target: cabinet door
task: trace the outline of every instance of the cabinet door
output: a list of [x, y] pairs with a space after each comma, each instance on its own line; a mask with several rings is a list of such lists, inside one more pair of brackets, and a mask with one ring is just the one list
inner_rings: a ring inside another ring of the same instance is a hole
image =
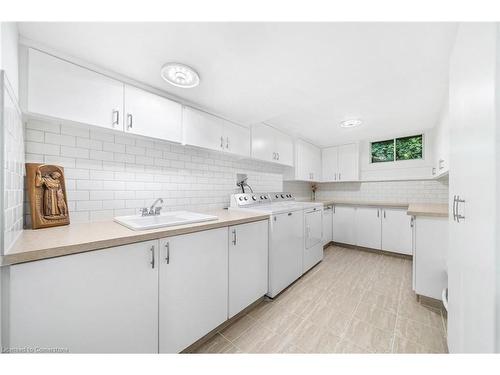
[[178, 353], [208, 333], [226, 320], [228, 311], [228, 234], [227, 227], [167, 238], [160, 241], [159, 305], [159, 352], [164, 353]]
[[354, 181], [359, 180], [359, 169], [358, 162], [359, 158], [358, 151], [358, 144], [346, 144], [338, 147], [338, 181]]
[[33, 113], [114, 129], [123, 130], [123, 95], [124, 85], [120, 82], [97, 73], [33, 49], [28, 49], [27, 111]]
[[272, 162], [277, 162], [276, 158], [275, 141], [275, 134], [274, 129], [267, 125], [263, 124], [254, 124], [251, 129], [251, 152], [252, 158]]
[[323, 219], [323, 244], [325, 245], [327, 244], [333, 240], [332, 233], [332, 226], [333, 208], [332, 206], [328, 206], [324, 208]]
[[[10, 298], [9, 311], [10, 347], [53, 348], [63, 348], [75, 353], [153, 353], [158, 351], [158, 271], [157, 265], [158, 242], [156, 240], [113, 248], [10, 266]], [[152, 265], [153, 253], [155, 257], [155, 266]]]
[[181, 142], [182, 130], [181, 132], [182, 106], [177, 103], [165, 98], [125, 84], [124, 96], [125, 108], [125, 130], [131, 133], [174, 142]]
[[338, 175], [338, 147], [330, 147], [328, 148], [322, 149], [322, 181], [327, 182], [337, 181]]
[[408, 216], [405, 209], [382, 209], [382, 250], [398, 253], [410, 255], [412, 254], [412, 244], [411, 221], [411, 216]]
[[223, 120], [219, 118], [203, 112], [187, 107], [183, 107], [182, 124], [183, 122], [183, 143], [185, 144], [218, 151], [223, 151], [225, 146], [223, 134]]
[[415, 275], [415, 293], [440, 300], [443, 289], [447, 287], [446, 257], [448, 246], [448, 218], [443, 218], [423, 217], [419, 216], [414, 220], [415, 242], [415, 252], [413, 261], [415, 265], [414, 269]]
[[301, 140], [297, 140], [296, 145], [296, 159], [295, 178], [296, 180], [311, 181], [319, 181], [321, 178], [321, 153], [320, 149], [313, 145], [307, 142]]
[[333, 241], [341, 243], [356, 245], [355, 220], [355, 216], [356, 208], [351, 206], [335, 205], [333, 215]]
[[250, 129], [232, 123], [228, 121], [224, 121], [224, 150], [232, 154], [233, 154], [245, 157], [250, 157]]
[[266, 220], [260, 222], [245, 224], [229, 227], [229, 305], [228, 318], [232, 317], [267, 293], [268, 285], [268, 230], [269, 222]]
[[277, 154], [277, 158], [276, 162], [283, 165], [290, 166], [294, 165], [293, 143], [293, 139], [289, 136], [277, 130], [273, 129], [274, 137], [274, 149]]
[[356, 212], [356, 219], [355, 223], [356, 229], [356, 245], [376, 249], [381, 249], [381, 240], [382, 236], [381, 229], [381, 209], [374, 207], [357, 207]]

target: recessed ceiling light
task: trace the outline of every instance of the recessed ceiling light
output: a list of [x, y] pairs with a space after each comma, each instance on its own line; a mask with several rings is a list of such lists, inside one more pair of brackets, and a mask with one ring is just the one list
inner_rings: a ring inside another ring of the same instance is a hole
[[340, 123], [340, 127], [345, 128], [350, 128], [360, 126], [362, 123], [363, 122], [359, 119], [352, 119], [348, 120], [345, 120]]
[[186, 88], [190, 88], [195, 87], [199, 85], [200, 79], [198, 73], [192, 68], [184, 64], [180, 63], [170, 62], [172, 63], [166, 63], [161, 69], [161, 75], [164, 80], [173, 85], [177, 87]]

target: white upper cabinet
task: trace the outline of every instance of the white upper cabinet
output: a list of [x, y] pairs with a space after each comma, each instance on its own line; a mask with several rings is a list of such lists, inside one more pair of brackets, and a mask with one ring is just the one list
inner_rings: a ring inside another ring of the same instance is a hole
[[124, 94], [125, 112], [125, 131], [131, 133], [174, 142], [181, 142], [182, 132], [182, 106], [178, 103], [135, 87], [127, 85], [125, 85]]
[[322, 149], [322, 180], [330, 182], [331, 181], [337, 181], [338, 175], [338, 147], [330, 147]]
[[262, 123], [253, 125], [251, 133], [252, 141], [252, 158], [280, 164], [288, 166], [293, 166], [293, 139], [289, 136], [268, 125]]
[[43, 115], [113, 129], [123, 130], [123, 93], [124, 87], [123, 83], [103, 75], [30, 48], [28, 49], [26, 110], [30, 113]]
[[183, 107], [183, 114], [182, 118], [183, 128], [183, 143], [189, 145], [195, 146], [212, 150], [227, 152], [238, 155], [248, 157], [250, 156], [250, 133], [249, 129], [243, 127], [207, 113], [188, 107]]
[[225, 150], [230, 153], [246, 157], [250, 157], [251, 152], [250, 149], [250, 129], [245, 127], [234, 124], [228, 121], [224, 120], [223, 123], [223, 134]]
[[294, 176], [290, 179], [304, 181], [321, 181], [321, 149], [303, 140], [298, 139], [295, 144], [295, 167]]
[[355, 181], [359, 180], [359, 153], [358, 144], [354, 143], [353, 144], [349, 144], [331, 147], [322, 149], [322, 181], [326, 182], [345, 181]]
[[348, 144], [339, 146], [338, 163], [338, 181], [354, 181], [359, 180], [359, 160], [358, 145], [354, 143], [355, 144]]

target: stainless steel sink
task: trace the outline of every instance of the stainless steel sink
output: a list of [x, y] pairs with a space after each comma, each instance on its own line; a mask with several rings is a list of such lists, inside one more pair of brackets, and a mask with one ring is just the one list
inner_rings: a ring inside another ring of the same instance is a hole
[[217, 216], [185, 211], [174, 211], [170, 212], [165, 212], [159, 215], [153, 216], [145, 216], [135, 215], [114, 217], [114, 221], [133, 230], [144, 230], [164, 227], [181, 225], [207, 221], [218, 220]]

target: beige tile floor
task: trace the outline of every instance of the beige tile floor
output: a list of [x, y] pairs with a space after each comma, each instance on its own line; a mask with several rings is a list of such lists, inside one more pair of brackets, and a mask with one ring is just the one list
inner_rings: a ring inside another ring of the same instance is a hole
[[419, 304], [411, 287], [411, 260], [330, 245], [325, 251], [324, 260], [318, 265], [272, 301], [263, 302], [199, 347], [196, 353], [447, 353], [445, 334], [446, 322], [440, 311]]

